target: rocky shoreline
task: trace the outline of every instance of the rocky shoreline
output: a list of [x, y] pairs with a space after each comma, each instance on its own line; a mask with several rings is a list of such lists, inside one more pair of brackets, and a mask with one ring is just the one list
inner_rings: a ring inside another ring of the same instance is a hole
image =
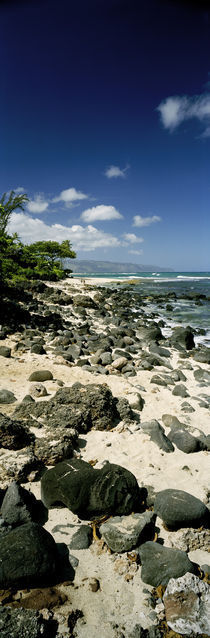
[[[154, 297], [136, 292], [134, 286], [104, 285], [70, 279], [58, 284], [29, 283], [13, 291], [13, 297], [5, 290], [0, 309], [0, 351], [1, 371], [0, 394], [0, 488], [1, 506], [0, 529], [0, 626], [2, 638], [49, 638], [90, 638], [156, 638], [178, 636], [210, 636], [210, 619], [208, 613], [210, 598], [209, 574], [210, 570], [209, 550], [210, 494], [208, 483], [208, 454], [210, 447], [209, 407], [210, 348], [195, 344], [195, 329], [175, 327], [168, 338], [164, 337], [164, 322], [156, 311], [150, 312]], [[159, 303], [173, 313], [174, 292], [159, 295]], [[192, 295], [192, 303], [199, 303], [198, 295]]]

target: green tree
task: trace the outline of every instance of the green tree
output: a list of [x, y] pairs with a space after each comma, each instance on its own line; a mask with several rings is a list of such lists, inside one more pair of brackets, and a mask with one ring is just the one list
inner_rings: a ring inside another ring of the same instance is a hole
[[68, 258], [76, 258], [76, 253], [72, 249], [71, 244], [69, 240], [65, 240], [60, 244], [55, 241], [47, 240], [49, 241], [39, 241], [34, 243], [27, 246], [28, 250], [32, 255], [36, 255], [41, 257], [45, 257], [52, 267], [58, 259], [63, 260], [61, 259]]
[[7, 193], [3, 194], [0, 200], [0, 236], [5, 235], [7, 229], [8, 223], [13, 212], [18, 209], [24, 211], [24, 205], [29, 199], [27, 194], [17, 194], [12, 189], [7, 200]]
[[55, 281], [65, 278], [67, 273], [72, 271], [63, 268], [62, 260], [66, 258], [75, 258], [77, 254], [73, 250], [69, 240], [65, 240], [59, 244], [57, 241], [41, 241], [26, 245], [21, 242], [16, 233], [10, 236], [7, 231], [8, 223], [13, 212], [18, 209], [24, 211], [24, 206], [28, 199], [27, 194], [17, 195], [12, 190], [7, 200], [5, 192], [0, 200], [0, 283], [4, 283], [7, 280], [14, 282], [22, 280], [33, 279], [41, 279]]

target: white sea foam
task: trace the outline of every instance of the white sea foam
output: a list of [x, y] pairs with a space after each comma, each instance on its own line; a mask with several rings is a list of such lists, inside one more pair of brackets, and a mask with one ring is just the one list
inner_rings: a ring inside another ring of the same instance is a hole
[[176, 279], [180, 279], [188, 281], [194, 281], [210, 280], [210, 277], [206, 276], [189, 276], [181, 275], [177, 275]]

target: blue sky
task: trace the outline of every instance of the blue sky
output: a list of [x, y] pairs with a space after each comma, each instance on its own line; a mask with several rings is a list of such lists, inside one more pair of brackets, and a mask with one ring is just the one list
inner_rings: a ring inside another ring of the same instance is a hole
[[1, 29], [0, 53], [1, 61], [0, 137], [0, 191], [4, 192], [13, 188], [28, 194], [30, 200], [25, 212], [13, 215], [9, 231], [18, 233], [25, 243], [41, 239], [70, 239], [79, 259], [93, 259], [161, 265], [181, 270], [210, 270], [210, 216], [210, 13], [207, 2], [164, 0], [80, 0], [75, 3], [68, 0], [6, 1], [0, 7]]

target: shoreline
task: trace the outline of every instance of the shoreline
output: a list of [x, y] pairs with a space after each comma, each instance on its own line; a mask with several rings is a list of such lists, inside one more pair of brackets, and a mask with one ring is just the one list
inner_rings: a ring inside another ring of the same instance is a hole
[[[123, 302], [123, 289], [115, 291], [106, 298], [106, 287], [100, 292], [97, 286], [111, 284], [110, 278], [97, 279], [85, 276], [85, 280], [71, 278], [46, 287], [72, 298], [71, 304], [63, 305], [44, 297], [44, 293], [38, 293], [38, 304], [43, 303], [48, 312], [59, 312], [66, 327], [57, 332], [54, 328], [42, 329], [22, 328], [2, 339], [0, 345], [11, 348], [11, 357], [1, 357], [2, 371], [0, 387], [14, 393], [16, 400], [13, 404], [0, 404], [0, 412], [12, 418], [17, 406], [23, 406], [23, 398], [32, 392], [34, 384], [28, 379], [33, 371], [49, 370], [54, 378], [41, 382], [48, 395], [35, 398], [36, 404], [45, 404], [52, 400], [59, 388], [71, 387], [78, 382], [87, 389], [94, 385], [109, 388], [116, 399], [127, 399], [135, 418], [123, 419], [109, 429], [98, 430], [94, 428], [79, 434], [76, 456], [85, 461], [94, 463], [95, 470], [103, 467], [105, 461], [118, 464], [133, 473], [141, 487], [146, 486], [151, 496], [151, 507], [155, 494], [161, 490], [174, 488], [185, 491], [199, 499], [209, 507], [208, 476], [208, 453], [206, 449], [186, 453], [175, 445], [173, 453], [168, 453], [154, 442], [142, 424], [158, 420], [167, 438], [171, 430], [171, 416], [194, 438], [210, 436], [209, 415], [209, 405], [206, 398], [208, 389], [204, 373], [209, 371], [209, 364], [195, 359], [195, 351], [178, 348], [159, 337], [155, 353], [150, 332], [151, 321], [147, 317], [147, 304], [139, 308], [136, 327], [133, 321], [132, 304], [126, 297], [127, 308]], [[76, 622], [75, 637], [82, 638], [98, 638], [98, 627], [100, 623], [100, 638], [117, 638], [121, 635], [130, 638], [132, 629], [137, 623], [145, 629], [159, 622], [158, 610], [153, 614], [145, 589], [150, 592], [154, 589], [141, 580], [141, 567], [136, 562], [134, 570], [125, 553], [108, 553], [106, 547], [94, 540], [88, 549], [70, 550], [78, 564], [75, 568], [74, 586], [59, 584], [60, 589], [67, 597], [67, 602], [54, 610], [55, 618], [59, 618], [60, 636], [67, 636], [67, 620], [69, 612], [78, 608], [85, 615]], [[209, 564], [209, 556], [201, 530], [195, 533], [192, 527], [169, 531], [164, 527], [162, 519], [157, 517], [158, 536], [166, 547], [184, 549], [189, 545], [188, 558], [199, 565]], [[65, 508], [54, 508], [48, 510], [48, 519], [44, 526], [57, 543], [65, 543], [69, 547], [73, 534], [86, 522]], [[0, 455], [1, 474], [2, 478], [0, 486], [4, 490], [12, 479], [11, 470], [17, 474], [15, 463], [24, 464], [21, 453], [11, 449], [1, 448]], [[57, 433], [50, 424], [42, 423], [41, 416], [39, 427], [30, 425], [30, 429], [41, 447], [45, 439], [56, 449]], [[20, 483], [40, 500], [40, 479], [33, 481], [29, 473]], [[45, 354], [32, 353], [30, 342], [44, 340]], [[117, 359], [124, 356], [114, 354], [121, 349], [128, 358], [120, 368], [113, 367]], [[73, 334], [69, 338], [69, 344], [60, 346], [55, 342], [66, 338], [64, 333], [68, 331]], [[173, 394], [173, 390], [181, 384], [186, 388], [186, 396]], [[66, 348], [74, 352], [75, 360], [65, 359]], [[84, 305], [75, 305], [76, 295], [83, 296]], [[98, 590], [90, 588], [94, 580], [100, 583]], [[158, 348], [169, 351], [169, 355], [158, 354]], [[195, 378], [195, 371], [201, 369], [201, 380]], [[44, 467], [50, 467], [49, 455]], [[88, 364], [80, 365], [83, 359], [88, 359]], [[86, 297], [93, 301], [88, 308]], [[154, 317], [152, 323], [158, 324], [158, 317]], [[28, 413], [34, 419], [32, 406]], [[190, 542], [185, 539], [188, 532]], [[199, 353], [203, 348], [195, 348]]]

